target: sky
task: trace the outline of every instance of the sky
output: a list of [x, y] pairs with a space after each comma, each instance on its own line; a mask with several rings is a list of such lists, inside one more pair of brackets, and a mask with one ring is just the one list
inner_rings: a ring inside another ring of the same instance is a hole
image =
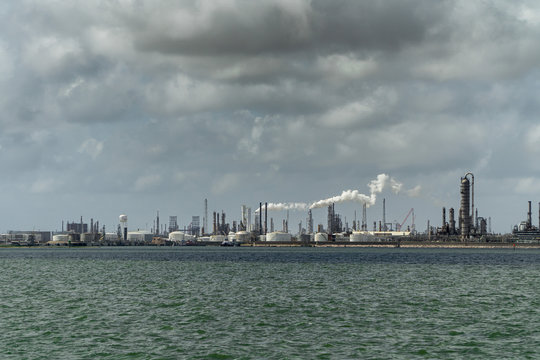
[[[352, 225], [355, 210], [361, 220], [361, 195], [372, 196], [370, 184], [382, 174], [387, 181], [367, 210], [368, 225], [382, 219], [382, 199], [386, 199], [386, 221], [401, 223], [412, 207], [418, 231], [441, 224], [441, 207], [459, 209], [459, 179], [470, 171], [475, 176], [475, 203], [480, 217], [491, 218], [492, 231], [505, 233], [526, 217], [528, 200], [533, 201], [533, 224], [537, 226], [540, 197], [540, 67], [540, 4], [535, 1], [458, 1], [404, 0], [400, 1], [236, 0], [195, 1], [137, 0], [94, 1], [12, 0], [0, 3], [0, 230], [61, 230], [62, 221], [98, 221], [110, 231], [116, 230], [119, 214], [127, 214], [129, 229], [151, 229], [158, 209], [163, 224], [173, 214], [182, 228], [190, 223], [192, 215], [204, 216], [204, 199], [208, 199], [208, 213], [225, 211], [228, 222], [239, 221], [241, 204], [257, 209], [259, 202], [312, 204], [347, 192], [359, 195], [353, 200], [336, 204], [336, 211]], [[300, 220], [305, 228], [306, 209], [290, 210], [289, 230], [297, 231]], [[314, 224], [326, 224], [326, 208], [313, 209]], [[279, 226], [287, 212], [275, 210], [268, 213]]]

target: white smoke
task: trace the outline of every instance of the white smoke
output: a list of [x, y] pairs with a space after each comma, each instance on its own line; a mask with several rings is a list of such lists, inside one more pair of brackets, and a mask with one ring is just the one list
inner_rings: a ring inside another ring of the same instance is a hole
[[[308, 209], [308, 204], [304, 203], [268, 203], [268, 210], [271, 211], [291, 210], [304, 211]], [[259, 213], [259, 208], [255, 209], [255, 213]], [[264, 209], [264, 204], [263, 207]]]
[[373, 194], [369, 196], [361, 193], [357, 190], [346, 190], [340, 195], [329, 198], [312, 203], [309, 207], [310, 209], [317, 208], [326, 207], [334, 203], [340, 203], [344, 202], [353, 201], [365, 203], [370, 206], [375, 203], [375, 195]]
[[[335, 203], [352, 202], [350, 201], [364, 203], [369, 207], [375, 205], [377, 194], [381, 193], [388, 185], [394, 193], [397, 194], [402, 190], [403, 184], [386, 174], [379, 174], [376, 179], [370, 181], [367, 185], [370, 190], [370, 194], [368, 195], [360, 193], [359, 190], [344, 190], [341, 194], [325, 199], [314, 202], [310, 204], [302, 203], [268, 203], [268, 210], [272, 211], [293, 210], [304, 211], [308, 209], [320, 208], [329, 206]], [[419, 191], [418, 187], [412, 190], [416, 192]], [[256, 213], [258, 213], [260, 209], [256, 209]], [[413, 195], [408, 191], [408, 195]]]
[[403, 185], [393, 178], [385, 174], [379, 174], [376, 179], [372, 180], [368, 184], [370, 191], [370, 195], [361, 194], [358, 190], [349, 190], [343, 191], [341, 195], [336, 196], [315, 202], [310, 205], [310, 209], [325, 207], [329, 206], [334, 203], [339, 203], [352, 201], [364, 203], [369, 207], [376, 203], [376, 194], [381, 193], [388, 184], [394, 193], [399, 193]]

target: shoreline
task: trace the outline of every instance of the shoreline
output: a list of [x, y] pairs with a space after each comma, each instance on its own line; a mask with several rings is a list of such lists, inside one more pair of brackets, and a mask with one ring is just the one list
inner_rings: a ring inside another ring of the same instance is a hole
[[[308, 243], [292, 242], [263, 242], [243, 243], [235, 247], [321, 247], [344, 248], [404, 248], [413, 249], [417, 248], [444, 249], [540, 249], [540, 243], [498, 242], [479, 242], [437, 241], [383, 241], [379, 242], [312, 242]], [[0, 244], [0, 249], [7, 249], [20, 248], [31, 249], [78, 248], [84, 249], [95, 248], [121, 248], [125, 247], [129, 248], [141, 246], [94, 245], [94, 244], [83, 246], [55, 245], [36, 245], [32, 246], [22, 245], [6, 245]], [[219, 243], [203, 243], [197, 246], [207, 247], [220, 247]], [[147, 245], [147, 247], [163, 248], [172, 247], [182, 247], [184, 246]]]

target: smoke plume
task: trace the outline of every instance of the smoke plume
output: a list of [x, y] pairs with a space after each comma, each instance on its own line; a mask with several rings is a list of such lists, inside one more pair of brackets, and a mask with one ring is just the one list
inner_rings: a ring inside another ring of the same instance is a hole
[[[294, 210], [303, 211], [308, 209], [308, 204], [304, 203], [268, 203], [268, 210], [271, 211], [292, 210]], [[259, 208], [255, 209], [255, 213], [259, 213]], [[264, 209], [264, 204], [263, 207]]]
[[[391, 177], [385, 174], [379, 174], [376, 179], [370, 181], [367, 185], [370, 190], [369, 195], [360, 193], [359, 190], [345, 190], [339, 195], [314, 202], [310, 204], [302, 203], [268, 203], [268, 210], [272, 211], [289, 210], [295, 210], [304, 211], [308, 209], [312, 209], [326, 207], [334, 203], [340, 203], [353, 201], [356, 202], [365, 203], [368, 207], [373, 206], [376, 202], [376, 194], [381, 193], [388, 185], [394, 193], [397, 194], [401, 191], [403, 184]], [[258, 213], [259, 209], [255, 211]]]
[[375, 204], [376, 200], [376, 194], [381, 193], [388, 184], [389, 184], [393, 192], [397, 194], [402, 189], [402, 184], [393, 178], [385, 174], [379, 174], [376, 179], [372, 180], [368, 185], [370, 191], [369, 195], [362, 194], [357, 190], [349, 190], [343, 191], [341, 195], [336, 196], [315, 202], [310, 205], [309, 209], [325, 207], [330, 205], [333, 203], [339, 203], [353, 201], [364, 203], [369, 207]]

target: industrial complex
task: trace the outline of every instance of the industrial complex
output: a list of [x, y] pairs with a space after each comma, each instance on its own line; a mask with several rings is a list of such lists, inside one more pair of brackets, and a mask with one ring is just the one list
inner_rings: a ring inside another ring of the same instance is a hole
[[60, 245], [69, 246], [88, 246], [189, 245], [256, 246], [273, 245], [308, 246], [341, 245], [345, 246], [390, 244], [398, 246], [407, 242], [422, 243], [515, 243], [540, 244], [540, 202], [539, 206], [539, 226], [533, 226], [532, 219], [531, 201], [528, 202], [527, 219], [515, 226], [511, 234], [499, 235], [491, 234], [491, 219], [479, 216], [474, 197], [474, 175], [468, 171], [460, 180], [460, 206], [456, 223], [454, 208], [449, 208], [447, 221], [446, 207], [442, 207], [442, 220], [440, 226], [431, 226], [429, 222], [426, 231], [420, 232], [416, 230], [414, 208], [410, 209], [402, 223], [386, 222], [386, 202], [383, 198], [381, 220], [368, 224], [366, 215], [367, 201], [363, 202], [361, 220], [356, 220], [356, 212], [351, 226], [336, 212], [334, 202], [327, 206], [327, 221], [315, 226], [311, 208], [307, 209], [305, 227], [300, 223], [295, 231], [289, 230], [289, 211], [278, 229], [273, 218], [268, 216], [269, 204], [261, 201], [255, 211], [245, 205], [240, 205], [240, 218], [228, 223], [226, 213], [213, 211], [209, 218], [207, 198], [204, 202], [204, 213], [201, 225], [200, 216], [193, 216], [189, 225], [183, 228], [179, 228], [177, 216], [168, 216], [168, 222], [160, 221], [160, 215], [158, 210], [151, 230], [130, 231], [128, 225], [128, 216], [124, 214], [120, 215], [113, 231], [109, 231], [97, 221], [90, 219], [90, 223], [85, 223], [82, 217], [77, 221], [62, 221], [62, 230], [57, 232], [13, 231], [0, 235], [0, 244], [12, 246]]

